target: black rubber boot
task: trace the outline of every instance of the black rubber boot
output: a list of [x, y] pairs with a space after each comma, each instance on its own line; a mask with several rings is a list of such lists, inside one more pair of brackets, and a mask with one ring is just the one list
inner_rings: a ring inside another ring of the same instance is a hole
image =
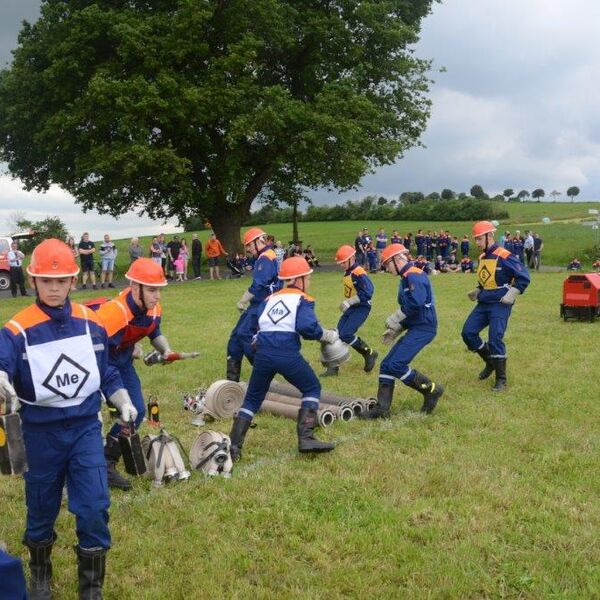
[[52, 597], [50, 586], [52, 577], [52, 563], [50, 559], [52, 548], [56, 539], [56, 533], [51, 539], [40, 542], [33, 542], [25, 538], [24, 543], [28, 548], [30, 552], [30, 559], [29, 563], [31, 576], [30, 583], [30, 593], [29, 598], [32, 600], [50, 600]]
[[226, 379], [230, 381], [239, 382], [241, 374], [241, 361], [227, 357], [227, 361], [226, 374]]
[[485, 363], [485, 367], [479, 374], [479, 379], [484, 380], [488, 378], [495, 371], [494, 366], [490, 357], [489, 348], [486, 342], [483, 347], [476, 351], [476, 352], [482, 359]]
[[496, 375], [495, 385], [492, 387], [492, 391], [499, 392], [505, 390], [507, 386], [506, 367], [506, 358], [494, 358], [493, 361], [494, 366]]
[[77, 556], [78, 568], [79, 596], [80, 600], [102, 600], [102, 589], [105, 576], [106, 559], [107, 549], [84, 549], [78, 546], [74, 547]]
[[239, 416], [235, 416], [230, 434], [231, 446], [230, 452], [232, 460], [235, 462], [241, 458], [241, 452], [246, 434], [251, 425], [251, 421]]
[[420, 411], [430, 415], [436, 406], [439, 399], [444, 392], [443, 386], [435, 383], [425, 376], [417, 371], [415, 371], [415, 376], [412, 382], [408, 385], [423, 395], [424, 402]]
[[357, 352], [363, 356], [364, 360], [364, 371], [368, 373], [372, 371], [375, 366], [378, 357], [378, 353], [372, 349], [359, 337], [358, 337], [352, 346]]
[[107, 434], [104, 452], [107, 464], [107, 477], [109, 487], [114, 489], [129, 490], [131, 489], [131, 485], [130, 481], [119, 473], [116, 469], [116, 465], [121, 456], [121, 449], [118, 440], [112, 436], [108, 435]]
[[388, 418], [390, 415], [390, 409], [393, 397], [395, 383], [394, 379], [384, 383], [380, 381], [377, 394], [377, 404], [368, 411], [360, 415], [360, 418], [368, 420], [382, 418]]
[[338, 376], [339, 372], [339, 367], [335, 366], [337, 367], [327, 367], [325, 372], [321, 373], [319, 376], [321, 377], [325, 377]]
[[312, 408], [301, 407], [298, 413], [297, 422], [298, 448], [300, 453], [319, 453], [328, 452], [334, 449], [334, 445], [329, 443], [323, 442], [314, 437], [314, 430], [317, 424], [317, 411]]

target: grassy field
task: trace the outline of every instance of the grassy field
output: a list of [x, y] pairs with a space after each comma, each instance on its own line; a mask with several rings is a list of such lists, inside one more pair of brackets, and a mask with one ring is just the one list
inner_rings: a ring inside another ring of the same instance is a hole
[[[580, 221], [584, 219], [589, 220], [588, 208], [600, 208], [600, 203], [511, 203], [501, 205], [509, 211], [510, 218], [499, 225], [499, 232], [521, 230], [532, 229], [538, 232], [544, 241], [543, 264], [552, 266], [565, 267], [573, 256], [578, 256], [587, 268], [597, 256], [593, 249], [597, 239], [596, 232], [589, 227], [582, 226]], [[311, 244], [317, 255], [325, 263], [332, 262], [336, 250], [340, 245], [353, 242], [358, 230], [367, 226], [372, 235], [376, 234], [378, 228], [383, 226], [390, 237], [395, 228], [403, 235], [411, 231], [414, 235], [419, 228], [435, 231], [442, 229], [449, 230], [460, 239], [465, 234], [470, 235], [472, 222], [404, 222], [342, 221], [340, 222], [301, 222], [299, 226], [300, 236], [305, 245]], [[287, 246], [292, 236], [292, 225], [288, 224], [264, 224], [264, 228]], [[129, 259], [127, 250], [130, 240], [117, 240], [119, 250], [118, 267], [121, 273], [125, 272]], [[208, 240], [209, 231], [197, 232], [203, 244]], [[144, 247], [149, 248], [151, 238], [145, 237], [140, 240]], [[192, 231], [182, 234], [190, 246]], [[546, 224], [541, 220], [545, 217], [549, 217], [552, 223]], [[478, 256], [473, 243], [471, 253], [473, 257]]]
[[[440, 323], [438, 336], [413, 364], [448, 389], [431, 418], [420, 415], [421, 397], [398, 383], [390, 421], [338, 423], [318, 435], [337, 444], [335, 452], [311, 460], [297, 455], [294, 422], [262, 415], [247, 436], [244, 455], [231, 480], [206, 479], [195, 473], [189, 482], [157, 490], [146, 479], [136, 479], [132, 492], [112, 494], [111, 523], [114, 546], [109, 555], [105, 597], [110, 599], [217, 598], [261, 599], [316, 598], [593, 598], [600, 589], [600, 482], [600, 439], [597, 379], [599, 323], [562, 322], [558, 317], [563, 273], [537, 273], [527, 293], [518, 299], [507, 334], [509, 390], [500, 396], [490, 393], [491, 382], [479, 382], [480, 358], [466, 352], [460, 337], [461, 326], [472, 306], [465, 294], [475, 284], [473, 275], [440, 275], [433, 279]], [[168, 287], [163, 294], [164, 330], [177, 350], [201, 350], [201, 359], [167, 367], [138, 367], [146, 394], [158, 394], [163, 422], [189, 448], [197, 432], [182, 407], [180, 394], [224, 377], [225, 343], [238, 314], [234, 305], [249, 280], [191, 282]], [[20, 543], [24, 520], [23, 481], [0, 476], [0, 534], [14, 554], [26, 555]], [[75, 599], [74, 520], [64, 506], [57, 524], [58, 538], [54, 554], [56, 599]], [[375, 276], [376, 294], [372, 315], [360, 333], [384, 355], [380, 339], [384, 317], [395, 309], [397, 278], [382, 274]], [[366, 375], [355, 355], [336, 380], [324, 380], [324, 390], [365, 397], [376, 394], [377, 372]], [[312, 289], [322, 323], [330, 327], [336, 324], [342, 284], [338, 273], [316, 273]], [[0, 301], [0, 318], [4, 323], [26, 299]], [[318, 371], [318, 344], [304, 342], [304, 354]], [[230, 420], [212, 426], [228, 433]]]

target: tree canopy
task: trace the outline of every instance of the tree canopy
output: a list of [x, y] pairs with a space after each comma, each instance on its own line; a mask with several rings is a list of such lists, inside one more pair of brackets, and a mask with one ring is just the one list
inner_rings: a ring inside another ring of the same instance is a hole
[[574, 199], [580, 192], [580, 188], [576, 186], [572, 186], [568, 188], [566, 193], [569, 198], [571, 198], [571, 201], [574, 201]]
[[429, 14], [433, 0], [353, 0], [318, 2], [311, 0], [89, 0], [43, 0], [40, 20], [23, 26], [11, 66], [0, 74], [0, 157], [28, 189], [46, 190], [54, 182], [70, 192], [83, 207], [117, 216], [132, 209], [156, 218], [207, 216], [225, 245], [239, 245], [239, 226], [256, 198], [279, 186], [294, 194], [301, 188], [350, 189], [377, 166], [389, 164], [419, 142], [430, 112], [428, 62], [415, 56], [412, 47], [418, 39], [422, 19]]
[[485, 193], [481, 185], [477, 184], [476, 184], [471, 187], [470, 191], [470, 195], [475, 198], [481, 199], [485, 197]]

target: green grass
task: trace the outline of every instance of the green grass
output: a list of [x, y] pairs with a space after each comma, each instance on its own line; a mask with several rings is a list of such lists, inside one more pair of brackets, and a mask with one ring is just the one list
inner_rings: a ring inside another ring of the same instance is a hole
[[[465, 351], [459, 331], [472, 306], [465, 296], [474, 283], [473, 275], [443, 275], [433, 278], [440, 322], [438, 337], [414, 360], [414, 366], [446, 386], [447, 391], [433, 415], [424, 419], [418, 411], [422, 399], [413, 391], [397, 383], [391, 421], [338, 423], [318, 435], [338, 444], [333, 453], [308, 460], [297, 455], [294, 422], [270, 416], [258, 416], [258, 427], [249, 431], [243, 457], [231, 480], [205, 479], [195, 473], [189, 482], [157, 490], [146, 479], [136, 479], [132, 492], [112, 494], [111, 523], [114, 545], [109, 555], [105, 598], [167, 598], [596, 598], [600, 587], [600, 480], [600, 438], [597, 391], [598, 323], [562, 322], [558, 315], [564, 274], [538, 273], [526, 294], [518, 299], [507, 332], [509, 390], [500, 396], [490, 393], [491, 382], [478, 382], [481, 359]], [[181, 394], [224, 376], [226, 341], [237, 316], [235, 304], [247, 281], [198, 282], [168, 287], [163, 294], [164, 330], [175, 349], [202, 351], [200, 359], [166, 367], [138, 367], [146, 394], [158, 394], [164, 423], [189, 449], [196, 433], [181, 405]], [[20, 543], [25, 515], [22, 480], [0, 477], [0, 532], [14, 554], [26, 555]], [[56, 598], [75, 598], [74, 520], [64, 507], [57, 523], [59, 538], [54, 552]], [[383, 355], [387, 350], [379, 343], [384, 318], [396, 308], [397, 278], [375, 275], [376, 293], [372, 315], [360, 333]], [[311, 291], [324, 326], [336, 324], [342, 284], [338, 273], [316, 273]], [[324, 380], [324, 390], [364, 397], [376, 394], [377, 373], [365, 375], [355, 354], [336, 380]], [[20, 299], [0, 303], [0, 318], [4, 321], [26, 303]], [[319, 372], [318, 344], [304, 342], [304, 354]], [[228, 433], [230, 420], [212, 426]]]
[[[589, 219], [588, 208], [600, 208], [600, 203], [538, 203], [530, 202], [501, 204], [509, 213], [509, 219], [500, 223], [499, 232], [532, 229], [538, 232], [544, 241], [543, 264], [553, 266], [566, 267], [573, 256], [578, 256], [586, 268], [590, 267], [593, 260], [598, 257], [593, 248], [597, 241], [596, 232], [589, 227], [583, 227], [579, 221]], [[375, 235], [379, 227], [385, 227], [389, 237], [395, 228], [403, 235], [409, 232], [415, 234], [419, 228], [435, 231], [442, 229], [448, 230], [460, 240], [464, 234], [470, 235], [472, 222], [390, 222], [368, 221], [342, 221], [338, 222], [300, 222], [299, 227], [300, 237], [306, 245], [311, 244], [317, 255], [325, 263], [333, 262], [333, 256], [340, 245], [348, 243], [353, 244], [358, 230], [368, 226], [370, 233]], [[272, 234], [286, 246], [292, 237], [292, 224], [263, 224], [266, 231]], [[119, 251], [117, 262], [120, 273], [125, 273], [129, 263], [128, 248], [130, 240], [115, 240]], [[209, 231], [202, 231], [198, 234], [204, 246], [209, 235]], [[149, 248], [151, 237], [144, 237], [139, 240], [145, 249]], [[185, 237], [190, 247], [192, 231], [179, 235]], [[551, 224], [544, 224], [541, 220], [545, 217], [551, 218]], [[471, 252], [473, 257], [478, 256], [473, 242]]]

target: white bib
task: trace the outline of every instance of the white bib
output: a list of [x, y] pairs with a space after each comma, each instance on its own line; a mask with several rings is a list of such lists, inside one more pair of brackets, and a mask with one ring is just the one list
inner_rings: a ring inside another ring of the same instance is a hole
[[286, 294], [275, 294], [269, 297], [264, 310], [259, 319], [259, 332], [296, 332], [296, 318], [297, 312], [302, 296], [301, 294], [284, 293]]
[[[25, 350], [31, 374], [36, 399], [34, 402], [21, 398], [19, 400], [31, 405], [64, 408], [81, 404], [89, 396], [100, 389], [100, 377], [88, 322], [86, 317], [86, 334], [29, 346], [26, 333], [18, 323], [11, 321], [23, 334], [25, 342]], [[84, 313], [87, 318], [87, 312], [84, 307]]]

